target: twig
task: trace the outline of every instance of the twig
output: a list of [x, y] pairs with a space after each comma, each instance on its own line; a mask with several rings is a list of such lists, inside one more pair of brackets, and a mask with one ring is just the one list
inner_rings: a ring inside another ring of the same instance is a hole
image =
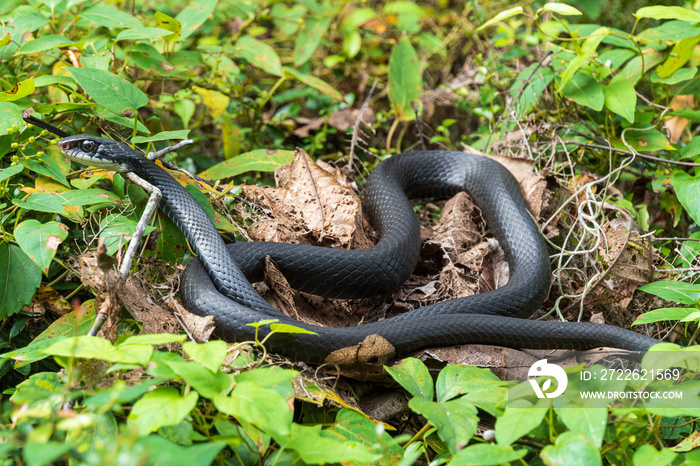
[[314, 177], [307, 160], [307, 154], [301, 148], [297, 148], [297, 151], [301, 152], [302, 157], [306, 170], [309, 175], [314, 193], [320, 209], [321, 219], [321, 223], [320, 236], [319, 240], [323, 240], [324, 230], [325, 226], [325, 222], [324, 207], [320, 198]]
[[185, 139], [187, 140], [183, 140], [176, 144], [165, 148], [155, 152], [148, 153], [147, 158], [151, 160], [156, 160], [163, 157], [166, 153], [174, 152], [185, 146], [190, 145], [194, 143], [194, 141], [190, 139]]
[[418, 105], [413, 101], [412, 106], [416, 116], [415, 123], [416, 121], [416, 129], [421, 146], [423, 150], [428, 150], [425, 142], [425, 137], [422, 131], [421, 122], [420, 117], [418, 113]]
[[360, 135], [362, 131], [361, 124], [364, 123], [368, 126], [364, 121], [363, 116], [369, 105], [371, 97], [375, 89], [377, 84], [376, 78], [366, 97], [360, 109], [360, 111], [356, 120], [355, 123], [351, 139], [351, 144], [350, 148], [349, 159], [346, 168], [351, 170], [354, 160], [354, 154], [358, 139], [360, 139]]
[[573, 141], [563, 141], [564, 144], [570, 144], [583, 147], [605, 150], [627, 155], [633, 155], [637, 157], [652, 161], [690, 167], [700, 167], [700, 163], [673, 161], [675, 160], [664, 159], [648, 155], [617, 148], [607, 145], [603, 145], [584, 143]]

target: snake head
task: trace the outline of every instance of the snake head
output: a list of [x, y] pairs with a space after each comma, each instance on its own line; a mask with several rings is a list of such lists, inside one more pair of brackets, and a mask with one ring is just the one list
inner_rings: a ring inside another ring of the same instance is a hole
[[72, 160], [85, 165], [121, 172], [125, 172], [130, 171], [130, 167], [132, 163], [143, 157], [127, 145], [123, 143], [108, 139], [98, 137], [87, 134], [78, 134], [80, 135], [69, 136], [60, 140], [57, 145], [59, 150]]

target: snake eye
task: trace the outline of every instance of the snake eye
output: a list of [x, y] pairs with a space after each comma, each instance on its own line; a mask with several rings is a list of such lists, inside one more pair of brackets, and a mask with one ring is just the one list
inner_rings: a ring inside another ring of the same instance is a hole
[[87, 140], [80, 142], [80, 147], [81, 151], [88, 153], [93, 151], [95, 149], [96, 145], [93, 141]]

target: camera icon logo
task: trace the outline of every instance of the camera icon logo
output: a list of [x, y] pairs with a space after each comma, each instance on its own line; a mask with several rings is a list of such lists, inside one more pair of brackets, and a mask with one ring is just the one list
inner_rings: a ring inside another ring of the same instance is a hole
[[[555, 364], [551, 364], [547, 363], [547, 359], [543, 359], [534, 363], [530, 368], [527, 375], [532, 378], [529, 381], [535, 393], [538, 398], [554, 398], [560, 396], [566, 389], [568, 382], [567, 376], [563, 368]], [[542, 376], [553, 377], [557, 383], [557, 388], [552, 393], [546, 393], [552, 387], [552, 378], [545, 380], [541, 388], [533, 377], [537, 377]]]

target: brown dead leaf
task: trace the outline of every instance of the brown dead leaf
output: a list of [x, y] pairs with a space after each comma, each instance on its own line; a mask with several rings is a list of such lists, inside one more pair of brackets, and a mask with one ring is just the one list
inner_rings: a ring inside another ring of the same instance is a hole
[[[334, 112], [329, 119], [329, 125], [334, 128], [342, 132], [354, 126], [361, 111], [359, 108], [347, 108]], [[376, 121], [374, 111], [368, 107], [363, 111], [363, 121], [371, 125]]]
[[441, 250], [444, 258], [453, 263], [458, 261], [458, 257], [477, 244], [481, 240], [481, 235], [473, 218], [475, 214], [476, 206], [465, 192], [460, 192], [446, 202], [439, 223], [434, 229], [433, 237], [424, 243], [424, 248], [428, 249], [437, 247]]
[[[672, 116], [664, 120], [664, 125], [669, 134], [669, 141], [672, 143], [678, 143], [680, 140], [685, 129], [689, 123], [688, 119], [677, 116]], [[692, 95], [676, 95], [673, 99], [670, 105], [671, 110], [680, 110], [686, 108], [694, 108], [694, 96]]]
[[489, 247], [489, 252], [483, 260], [484, 264], [479, 281], [479, 293], [482, 293], [494, 290], [503, 286], [509, 281], [509, 268], [505, 254], [497, 241], [490, 239], [486, 241]]
[[344, 348], [335, 351], [326, 357], [324, 363], [331, 364], [336, 364], [342, 367], [345, 374], [345, 368], [351, 373], [353, 368], [357, 368], [361, 371], [366, 369], [366, 366], [373, 366], [381, 369], [383, 364], [389, 364], [393, 361], [395, 354], [395, 348], [385, 338], [375, 334], [367, 337], [358, 345]]
[[172, 313], [177, 316], [189, 335], [198, 343], [203, 343], [209, 341], [211, 335], [215, 329], [214, 317], [210, 315], [204, 317], [192, 313], [188, 311], [179, 303], [175, 299], [170, 299], [167, 304]]
[[43, 286], [42, 284], [39, 288], [33, 300], [41, 303], [44, 308], [56, 316], [62, 316], [70, 312], [71, 312], [71, 305], [62, 295], [49, 286]]

